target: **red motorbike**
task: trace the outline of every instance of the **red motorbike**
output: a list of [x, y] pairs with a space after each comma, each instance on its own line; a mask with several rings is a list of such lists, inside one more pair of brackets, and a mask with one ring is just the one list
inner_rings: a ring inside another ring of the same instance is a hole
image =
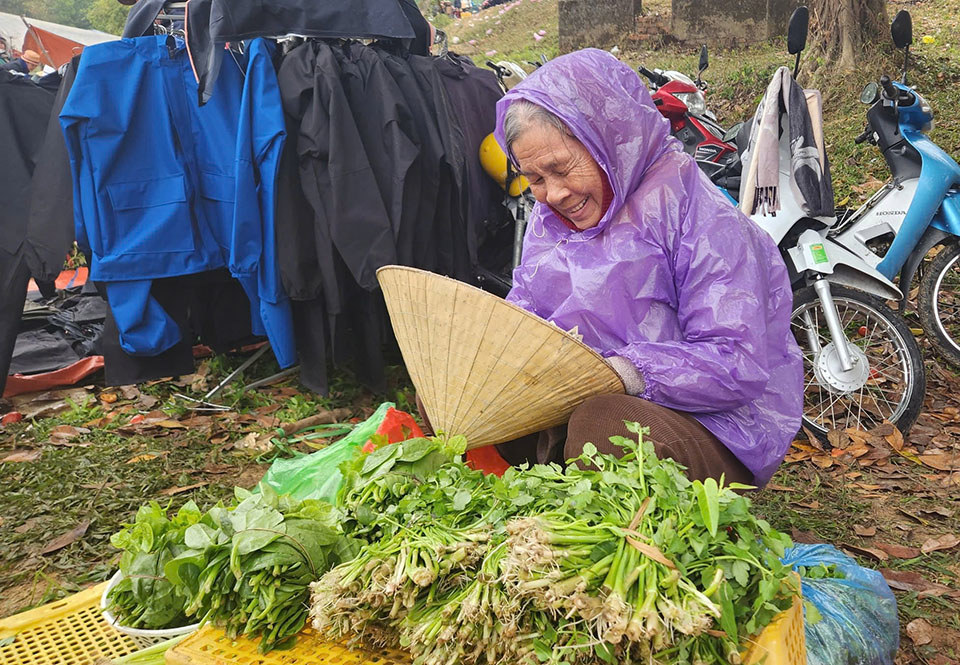
[[703, 171], [713, 179], [729, 167], [731, 161], [737, 158], [737, 147], [728, 133], [718, 122], [714, 114], [707, 109], [705, 95], [707, 85], [702, 79], [702, 73], [709, 67], [707, 47], [703, 46], [700, 53], [699, 68], [696, 81], [677, 71], [650, 70], [643, 66], [638, 69], [651, 83], [653, 100], [662, 115], [670, 121], [672, 134], [681, 141], [686, 152], [694, 157]]

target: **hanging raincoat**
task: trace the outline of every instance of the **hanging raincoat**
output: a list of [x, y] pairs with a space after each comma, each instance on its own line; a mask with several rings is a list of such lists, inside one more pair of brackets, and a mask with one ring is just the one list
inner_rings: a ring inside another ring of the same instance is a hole
[[497, 137], [503, 147], [503, 117], [512, 102], [522, 98], [544, 107], [562, 119], [604, 171], [614, 192], [612, 202], [596, 227], [580, 232], [567, 227], [547, 205], [537, 203], [525, 235], [522, 264], [514, 271], [514, 286], [507, 299], [567, 330], [577, 326], [584, 342], [606, 357], [625, 357], [638, 369], [646, 384], [638, 397], [692, 415], [734, 453], [761, 484], [767, 482], [783, 458], [800, 425], [802, 409], [802, 357], [790, 330], [792, 295], [786, 269], [773, 239], [726, 201], [672, 136], [637, 74], [606, 52], [590, 49], [560, 57], [534, 73], [498, 102]]

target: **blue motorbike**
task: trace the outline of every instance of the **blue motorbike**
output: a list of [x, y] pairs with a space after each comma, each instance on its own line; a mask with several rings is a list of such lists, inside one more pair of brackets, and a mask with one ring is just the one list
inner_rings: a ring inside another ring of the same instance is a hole
[[960, 165], [927, 136], [933, 126], [933, 111], [921, 94], [906, 84], [907, 61], [912, 40], [912, 21], [908, 12], [900, 11], [894, 20], [891, 29], [894, 43], [906, 54], [900, 82], [883, 75], [878, 83], [869, 83], [862, 92], [861, 101], [869, 106], [866, 129], [857, 139], [856, 143], [869, 142], [879, 148], [891, 172], [891, 179], [861, 207], [840, 222], [830, 238], [860, 257], [888, 279], [899, 276], [901, 312], [905, 308], [908, 292], [927, 255], [939, 248], [933, 259], [923, 268], [917, 306], [922, 325], [930, 340], [942, 355], [953, 363], [960, 364], [960, 194]]

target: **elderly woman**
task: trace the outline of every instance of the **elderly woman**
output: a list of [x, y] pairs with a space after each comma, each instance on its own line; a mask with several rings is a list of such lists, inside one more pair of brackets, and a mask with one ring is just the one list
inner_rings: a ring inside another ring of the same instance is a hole
[[497, 138], [520, 172], [527, 177], [537, 202], [524, 239], [522, 264], [516, 269], [508, 300], [565, 329], [577, 328], [584, 342], [602, 354], [622, 378], [628, 394], [596, 397], [585, 402], [572, 415], [567, 426], [498, 446], [510, 463], [557, 461], [577, 457], [588, 440], [603, 452], [619, 453], [608, 437], [629, 435], [623, 421], [636, 421], [650, 428], [649, 437], [660, 455], [686, 465], [690, 478], [724, 477], [729, 481], [766, 483], [779, 465], [800, 425], [802, 409], [802, 357], [790, 331], [792, 296], [786, 269], [773, 240], [725, 200], [669, 132], [669, 123], [659, 114], [637, 74], [606, 52], [591, 49], [563, 56], [547, 64], [510, 91], [498, 104]]

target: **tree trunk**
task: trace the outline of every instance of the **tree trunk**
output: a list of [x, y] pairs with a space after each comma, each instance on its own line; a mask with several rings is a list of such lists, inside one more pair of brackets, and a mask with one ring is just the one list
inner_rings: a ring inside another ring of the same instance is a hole
[[886, 0], [810, 0], [811, 22], [810, 29], [811, 55], [822, 59], [826, 63], [834, 63], [847, 70], [854, 70], [868, 46], [886, 38], [888, 27], [886, 8]]

